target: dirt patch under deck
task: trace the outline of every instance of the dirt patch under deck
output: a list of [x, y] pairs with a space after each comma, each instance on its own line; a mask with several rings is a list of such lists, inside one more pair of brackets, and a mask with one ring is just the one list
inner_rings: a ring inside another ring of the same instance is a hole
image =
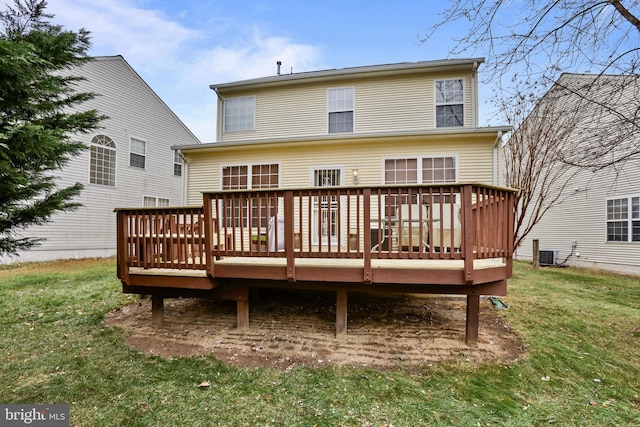
[[250, 328], [245, 332], [236, 331], [236, 302], [201, 299], [165, 299], [165, 320], [162, 326], [154, 327], [151, 318], [151, 304], [149, 300], [141, 300], [110, 313], [105, 320], [106, 325], [118, 326], [127, 330], [127, 344], [141, 351], [168, 357], [178, 357], [198, 355], [212, 355], [229, 364], [248, 367], [266, 366], [278, 369], [289, 369], [295, 366], [354, 365], [385, 369], [410, 368], [450, 359], [456, 359], [477, 363], [514, 360], [524, 352], [522, 342], [499, 317], [495, 308], [486, 300], [481, 301], [479, 340], [476, 348], [469, 347], [464, 343], [466, 307], [466, 298], [405, 295], [371, 295], [349, 294], [348, 309], [348, 335], [340, 339], [335, 338], [335, 294], [328, 292], [304, 292], [269, 290], [260, 290], [258, 297], [251, 300], [250, 307]]

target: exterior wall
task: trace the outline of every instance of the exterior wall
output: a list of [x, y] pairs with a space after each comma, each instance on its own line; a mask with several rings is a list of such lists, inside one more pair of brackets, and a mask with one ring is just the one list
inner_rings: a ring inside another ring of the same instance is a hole
[[[84, 76], [87, 80], [78, 85], [78, 91], [91, 91], [102, 95], [81, 105], [82, 110], [96, 109], [110, 118], [102, 122], [103, 129], [88, 135], [77, 135], [72, 138], [89, 146], [91, 138], [97, 134], [108, 135], [116, 143], [116, 187], [89, 184], [89, 150], [74, 158], [60, 174], [59, 186], [68, 186], [80, 181], [85, 186], [78, 200], [83, 206], [76, 211], [56, 214], [48, 224], [27, 229], [23, 235], [47, 238], [45, 242], [29, 251], [20, 253], [18, 257], [7, 258], [0, 261], [38, 261], [54, 259], [110, 256], [116, 254], [115, 207], [143, 206], [143, 196], [168, 198], [171, 205], [183, 205], [182, 177], [173, 175], [174, 153], [170, 147], [174, 145], [200, 143], [195, 137], [121, 57], [103, 57], [84, 65], [80, 70], [73, 70], [73, 74]], [[146, 141], [146, 162], [145, 169], [129, 166], [129, 144], [130, 136]]]
[[[464, 126], [469, 127], [475, 126], [477, 95], [474, 91], [474, 83], [470, 73], [459, 72], [431, 74], [423, 72], [399, 77], [373, 78], [309, 84], [299, 84], [252, 91], [238, 91], [231, 93], [225, 93], [224, 97], [256, 96], [256, 108], [255, 131], [220, 132], [220, 142], [228, 142], [257, 140], [269, 138], [310, 137], [328, 134], [327, 90], [333, 88], [350, 87], [354, 89], [354, 134], [382, 132], [409, 131], [435, 129], [435, 80], [464, 78], [465, 107]], [[222, 115], [218, 114], [218, 129], [222, 129]], [[217, 110], [223, 111], [222, 102]]]
[[[540, 239], [540, 250], [559, 250], [559, 262], [566, 260], [566, 265], [600, 269], [629, 274], [640, 275], [640, 242], [607, 242], [606, 229], [606, 199], [634, 195], [640, 196], [640, 160], [629, 161], [620, 169], [609, 168], [596, 173], [582, 171], [568, 187], [574, 191], [566, 201], [550, 210], [534, 228], [517, 250], [516, 259], [532, 260], [532, 239]], [[571, 250], [573, 241], [578, 241], [573, 256]]]
[[359, 186], [375, 186], [384, 184], [384, 158], [404, 158], [426, 156], [457, 156], [458, 181], [470, 181], [491, 183], [493, 179], [493, 149], [496, 137], [486, 135], [463, 138], [436, 136], [407, 139], [393, 138], [362, 139], [355, 141], [348, 140], [310, 141], [303, 143], [285, 143], [238, 146], [214, 147], [210, 150], [197, 150], [186, 152], [189, 166], [187, 205], [202, 205], [202, 192], [221, 190], [221, 167], [231, 165], [275, 163], [280, 164], [280, 188], [312, 187], [312, 168], [317, 167], [343, 168], [343, 185], [353, 186], [352, 169], [357, 168], [359, 172]]

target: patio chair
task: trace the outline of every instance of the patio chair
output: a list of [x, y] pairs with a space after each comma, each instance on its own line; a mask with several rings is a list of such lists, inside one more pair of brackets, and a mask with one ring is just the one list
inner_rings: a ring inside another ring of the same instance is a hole
[[427, 206], [420, 204], [410, 204], [412, 205], [402, 204], [397, 210], [398, 228], [399, 246], [400, 250], [412, 248], [417, 248], [424, 247], [426, 252], [429, 247], [428, 241], [429, 235], [429, 211]]
[[445, 204], [434, 203], [431, 207], [431, 214], [434, 228], [431, 235], [431, 244], [435, 250], [446, 252], [460, 250], [462, 237], [461, 232], [461, 213], [459, 204], [443, 203]]

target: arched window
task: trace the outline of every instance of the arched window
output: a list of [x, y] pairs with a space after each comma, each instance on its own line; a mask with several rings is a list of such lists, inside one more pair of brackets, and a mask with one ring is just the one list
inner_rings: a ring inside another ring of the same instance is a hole
[[90, 162], [89, 183], [94, 184], [115, 187], [116, 171], [116, 146], [113, 140], [109, 137], [105, 135], [97, 135], [91, 139], [90, 152]]

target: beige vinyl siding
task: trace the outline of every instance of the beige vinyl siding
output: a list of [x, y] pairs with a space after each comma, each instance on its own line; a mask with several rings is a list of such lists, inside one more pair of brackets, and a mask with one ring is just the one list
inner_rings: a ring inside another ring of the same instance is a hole
[[254, 131], [232, 132], [222, 132], [221, 141], [228, 142], [265, 139], [270, 138], [303, 137], [326, 135], [328, 131], [327, 91], [331, 88], [344, 87], [353, 87], [355, 98], [354, 133], [367, 133], [435, 129], [435, 80], [454, 78], [463, 78], [465, 93], [465, 127], [471, 127], [473, 123], [473, 113], [472, 84], [471, 77], [457, 74], [447, 75], [433, 75], [417, 74], [389, 79], [371, 79], [348, 81], [342, 81], [338, 84], [297, 85], [254, 92], [237, 92], [226, 96], [230, 97], [256, 95], [256, 127]]
[[188, 204], [202, 204], [201, 192], [221, 190], [221, 168], [223, 165], [280, 163], [281, 188], [308, 187], [312, 185], [311, 172], [312, 167], [333, 167], [340, 166], [344, 168], [345, 185], [352, 185], [352, 171], [355, 167], [359, 170], [360, 186], [377, 186], [383, 184], [384, 158], [443, 156], [457, 156], [458, 180], [491, 183], [493, 178], [492, 153], [494, 139], [490, 137], [467, 139], [439, 139], [435, 137], [431, 140], [419, 140], [407, 142], [393, 141], [383, 139], [353, 143], [344, 141], [308, 144], [290, 144], [282, 143], [265, 146], [253, 146], [240, 149], [233, 147], [208, 151], [195, 151], [187, 153], [189, 163]]

